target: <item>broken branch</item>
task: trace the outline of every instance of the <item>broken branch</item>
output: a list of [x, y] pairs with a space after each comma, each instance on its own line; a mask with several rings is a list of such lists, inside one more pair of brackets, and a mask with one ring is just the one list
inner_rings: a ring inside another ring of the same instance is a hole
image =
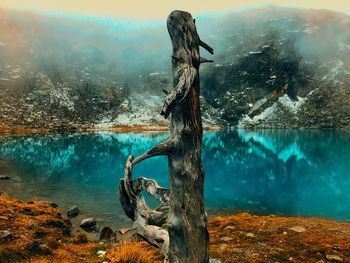
[[201, 40], [200, 39], [199, 45], [205, 49], [211, 54], [213, 55], [214, 53], [213, 48], [211, 47], [207, 44]]

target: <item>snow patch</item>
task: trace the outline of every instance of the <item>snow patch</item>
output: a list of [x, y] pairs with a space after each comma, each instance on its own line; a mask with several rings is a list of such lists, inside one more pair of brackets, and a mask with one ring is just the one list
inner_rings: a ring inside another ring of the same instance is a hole
[[147, 93], [141, 94], [132, 93], [131, 95], [122, 102], [120, 110], [122, 113], [116, 117], [112, 116], [106, 117], [99, 122], [96, 126], [98, 128], [107, 128], [119, 125], [167, 125], [167, 121], [159, 113], [163, 102], [160, 96], [151, 95]]
[[342, 69], [344, 65], [343, 61], [339, 59], [336, 64], [322, 79], [322, 81], [327, 80], [335, 80], [336, 77], [341, 73], [341, 69]]
[[[257, 125], [266, 120], [272, 119], [275, 115], [275, 114], [279, 109], [279, 104], [283, 106], [287, 109], [292, 113], [296, 115], [299, 111], [301, 107], [305, 102], [307, 98], [298, 97], [298, 101], [292, 101], [286, 93], [284, 96], [279, 97], [278, 101], [277, 101], [271, 106], [267, 108], [261, 113], [251, 118], [247, 115], [246, 115], [239, 121], [238, 126], [240, 128], [244, 128], [244, 127]], [[258, 105], [267, 100], [265, 99], [261, 99], [263, 100], [259, 100], [253, 108], [255, 108], [257, 104]]]

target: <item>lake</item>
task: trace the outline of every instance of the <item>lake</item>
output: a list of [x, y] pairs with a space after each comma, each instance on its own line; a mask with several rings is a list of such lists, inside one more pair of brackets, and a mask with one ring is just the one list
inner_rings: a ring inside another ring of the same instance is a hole
[[[350, 133], [329, 131], [305, 131], [265, 130], [257, 131], [235, 130], [233, 131], [205, 132], [203, 142], [203, 162], [206, 174], [205, 185], [205, 201], [209, 215], [237, 212], [249, 212], [259, 214], [273, 214], [324, 217], [350, 222]], [[167, 133], [122, 134], [107, 132], [98, 133], [58, 134], [0, 137], [0, 174], [8, 174], [11, 180], [0, 180], [0, 191], [8, 192], [10, 196], [25, 199], [38, 198], [55, 202], [65, 211], [70, 205], [78, 205], [83, 211], [82, 216], [93, 216], [103, 224], [111, 224], [117, 227], [132, 225], [130, 220], [125, 216], [118, 199], [118, 184], [123, 175], [125, 162], [129, 154], [137, 156], [169, 137]], [[143, 176], [155, 179], [163, 186], [168, 186], [167, 161], [166, 157], [157, 157], [145, 161], [135, 166], [133, 177]]]

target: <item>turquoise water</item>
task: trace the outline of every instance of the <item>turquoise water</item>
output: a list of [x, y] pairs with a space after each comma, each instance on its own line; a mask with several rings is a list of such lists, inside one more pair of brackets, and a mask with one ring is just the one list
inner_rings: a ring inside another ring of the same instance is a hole
[[[205, 200], [209, 214], [226, 213], [244, 211], [260, 214], [274, 214], [324, 217], [350, 221], [350, 133], [325, 131], [285, 131], [279, 130], [247, 131], [240, 130], [227, 132], [208, 132], [204, 134], [203, 163], [206, 171]], [[128, 154], [139, 155], [167, 138], [168, 134], [119, 134], [105, 132], [92, 134], [48, 135], [17, 136], [0, 138], [0, 174], [9, 174], [12, 179], [0, 181], [0, 190], [19, 198], [30, 198], [35, 197], [56, 202], [63, 210], [72, 205], [78, 205], [83, 211], [83, 216], [92, 216], [104, 223], [117, 226], [130, 225], [130, 221], [125, 216], [119, 203], [117, 189], [119, 180], [123, 175], [123, 168]], [[168, 186], [167, 169], [167, 160], [163, 157], [157, 157], [143, 162], [135, 167], [134, 177], [143, 176], [155, 179], [163, 186]]]

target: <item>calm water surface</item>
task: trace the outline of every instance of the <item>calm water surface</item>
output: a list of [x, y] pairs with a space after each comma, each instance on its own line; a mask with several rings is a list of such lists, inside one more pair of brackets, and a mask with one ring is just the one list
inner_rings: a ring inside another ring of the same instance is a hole
[[[255, 131], [238, 130], [227, 132], [206, 132], [204, 138], [203, 161], [206, 173], [205, 192], [206, 206], [210, 214], [244, 211], [261, 214], [272, 214], [314, 216], [350, 221], [350, 133], [342, 132], [312, 131], [277, 131], [273, 130]], [[119, 134], [103, 132], [94, 134], [48, 135], [19, 136], [0, 138], [0, 174], [7, 174], [11, 176], [10, 180], [0, 182], [0, 191], [8, 192], [12, 196], [29, 199], [35, 197], [56, 202], [64, 212], [70, 205], [78, 205], [83, 211], [82, 216], [93, 216], [105, 224], [111, 224], [115, 226], [130, 225], [119, 203], [117, 190], [127, 156], [132, 153], [135, 157], [167, 138], [168, 134]], [[163, 186], [168, 186], [167, 161], [165, 157], [156, 157], [145, 161], [134, 168], [134, 177], [143, 176], [155, 179]]]

